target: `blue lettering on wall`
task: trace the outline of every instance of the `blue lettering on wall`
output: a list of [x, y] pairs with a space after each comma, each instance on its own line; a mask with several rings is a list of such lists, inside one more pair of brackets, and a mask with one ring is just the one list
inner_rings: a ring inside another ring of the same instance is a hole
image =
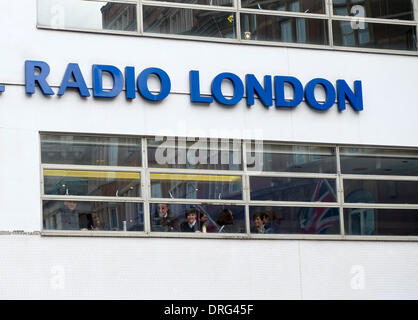
[[[123, 76], [121, 71], [116, 67], [109, 65], [93, 65], [92, 69], [93, 75], [93, 93], [94, 97], [103, 98], [113, 98], [117, 96], [122, 91], [124, 82]], [[111, 75], [113, 80], [113, 88], [109, 90], [104, 90], [103, 87], [103, 79], [102, 81], [103, 71]]]
[[193, 70], [189, 72], [190, 92], [191, 98], [191, 102], [198, 103], [204, 103], [208, 104], [213, 102], [213, 98], [211, 97], [201, 96], [200, 91], [199, 71]]
[[[229, 106], [233, 106], [240, 102], [244, 94], [244, 86], [241, 80], [236, 74], [224, 72], [216, 76], [212, 82], [212, 94], [217, 101], [221, 104]], [[222, 83], [224, 79], [230, 80], [234, 89], [234, 94], [231, 99], [227, 99], [223, 94], [221, 88]]]
[[246, 74], [246, 87], [247, 105], [250, 106], [254, 105], [254, 95], [257, 94], [263, 105], [268, 107], [272, 106], [273, 102], [272, 87], [272, 83], [271, 76], [267, 75], [264, 78], [264, 87], [261, 85], [253, 74]]
[[[320, 78], [316, 78], [310, 81], [309, 81], [305, 88], [305, 98], [309, 106], [313, 108], [321, 111], [326, 110], [333, 106], [335, 102], [336, 97], [336, 93], [334, 87], [331, 82], [325, 79]], [[317, 85], [321, 85], [324, 88], [326, 100], [323, 104], [320, 103], [316, 100], [314, 92]]]
[[86, 84], [82, 74], [79, 67], [77, 63], [69, 63], [67, 67], [57, 95], [63, 95], [67, 88], [78, 88], [79, 92], [82, 97], [89, 97], [90, 95]]
[[[147, 100], [156, 101], [160, 101], [167, 97], [170, 92], [171, 88], [171, 82], [169, 77], [167, 73], [161, 69], [157, 68], [148, 68], [143, 70], [138, 77], [137, 84], [139, 93]], [[160, 82], [161, 86], [160, 93], [156, 94], [152, 94], [149, 89], [147, 84], [149, 76], [153, 74], [157, 76]]]
[[[192, 69], [189, 73], [190, 99], [191, 103], [210, 104], [215, 101], [221, 105], [230, 106], [237, 105], [243, 98], [245, 93], [247, 106], [254, 106], [256, 97], [264, 107], [272, 107], [274, 99], [276, 108], [294, 108], [300, 105], [305, 97], [306, 104], [316, 110], [323, 111], [327, 110], [337, 103], [338, 108], [341, 112], [346, 109], [347, 102], [355, 111], [363, 111], [363, 101], [362, 82], [358, 80], [354, 81], [354, 88], [352, 89], [345, 80], [338, 79], [335, 86], [328, 80], [321, 78], [316, 78], [308, 82], [305, 86], [295, 77], [289, 76], [274, 76], [273, 81], [271, 75], [265, 75], [261, 84], [254, 74], [245, 74], [245, 85], [239, 76], [233, 73], [225, 72], [216, 75], [211, 83], [210, 94], [202, 95], [201, 92], [199, 71]], [[171, 81], [169, 76], [164, 70], [157, 68], [147, 68], [140, 72], [136, 80], [135, 75], [135, 68], [131, 66], [125, 67], [124, 74], [117, 67], [110, 65], [92, 65], [93, 97], [98, 98], [113, 98], [118, 96], [125, 87], [125, 99], [135, 99], [137, 90], [143, 99], [154, 101], [161, 101], [169, 95], [171, 90]], [[46, 62], [26, 60], [25, 65], [25, 86], [27, 94], [34, 94], [37, 85], [44, 95], [55, 95], [47, 81], [50, 71], [50, 67]], [[64, 75], [57, 95], [64, 95], [68, 88], [78, 89], [80, 96], [89, 98], [90, 94], [78, 64], [69, 62]], [[158, 93], [151, 92], [148, 86], [148, 80], [150, 76], [156, 76], [160, 82], [161, 88]], [[233, 92], [232, 97], [225, 96], [222, 90], [222, 84], [226, 79], [232, 86]], [[113, 86], [109, 89], [103, 89], [103, 73], [110, 75], [113, 81]], [[324, 88], [325, 102], [318, 101], [315, 95], [315, 90], [320, 87]], [[285, 94], [286, 85], [290, 87], [293, 92], [293, 97], [286, 99]], [[5, 91], [4, 86], [0, 84], [0, 92]]]
[[[303, 100], [303, 87], [301, 83], [297, 78], [286, 76], [274, 76], [275, 90], [275, 96], [276, 100], [275, 103], [276, 107], [283, 107], [292, 108], [298, 106]], [[292, 100], [285, 100], [285, 83], [290, 84], [293, 89], [294, 96]]]
[[345, 80], [337, 80], [338, 110], [345, 110], [345, 101], [346, 97], [354, 110], [358, 111], [362, 111], [363, 109], [362, 83], [358, 80], [354, 82], [354, 93], [349, 87]]
[[[44, 95], [54, 95], [53, 91], [47, 82], [46, 79], [50, 72], [50, 68], [48, 64], [42, 61], [34, 61], [27, 60], [25, 63], [25, 88], [27, 94], [35, 94], [35, 87], [37, 83], [38, 85]], [[40, 72], [36, 75], [35, 72]]]

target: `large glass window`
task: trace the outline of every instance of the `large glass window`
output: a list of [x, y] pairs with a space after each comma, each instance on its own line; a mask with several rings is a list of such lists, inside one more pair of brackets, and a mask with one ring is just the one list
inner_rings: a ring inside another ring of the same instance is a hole
[[397, 209], [363, 208], [350, 208], [344, 210], [344, 220], [346, 233], [349, 235], [356, 235], [369, 236], [373, 235], [382, 236], [418, 236], [418, 209], [406, 210]]
[[336, 202], [337, 198], [336, 185], [335, 180], [327, 179], [288, 178], [268, 177], [251, 176], [250, 179], [251, 200], [291, 201], [322, 202]]
[[352, 22], [348, 21], [333, 21], [333, 28], [334, 44], [338, 46], [360, 47], [364, 48], [383, 49], [417, 51], [416, 34], [416, 26], [412, 25], [400, 25], [376, 23], [365, 22], [362, 28], [353, 27]]
[[284, 145], [268, 143], [258, 143], [256, 142], [247, 144], [247, 150], [246, 157], [248, 170], [252, 171], [285, 172], [329, 173], [336, 173], [336, 163], [335, 148], [314, 146], [292, 145]]
[[229, 199], [227, 200], [235, 199], [239, 200], [242, 199], [242, 180], [241, 176], [214, 175], [169, 173], [151, 173], [151, 196], [157, 198], [172, 198], [176, 199], [180, 198], [185, 199]]
[[347, 174], [383, 175], [418, 176], [418, 152], [415, 150], [380, 149], [365, 148], [340, 148], [341, 162], [341, 169], [342, 173]]
[[356, 16], [387, 19], [410, 20], [414, 20], [413, 7], [413, 0], [333, 0], [333, 12], [335, 15], [350, 16]]
[[254, 206], [250, 207], [251, 227], [251, 233], [256, 234], [325, 234], [334, 235], [340, 233], [340, 229], [339, 208], [327, 207], [278, 207]]
[[186, 138], [188, 139], [178, 138], [172, 138], [162, 137], [160, 138], [147, 139], [147, 145], [148, 163], [149, 167], [158, 168], [171, 168], [194, 169], [227, 170], [242, 170], [241, 140], [236, 141], [228, 139]]
[[245, 222], [245, 206], [198, 204], [161, 203], [150, 204], [151, 226], [151, 231], [158, 232], [218, 233], [222, 234], [235, 233], [246, 233]]
[[51, 200], [43, 200], [43, 222], [45, 230], [91, 231], [144, 231], [143, 208], [143, 203], [127, 202], [108, 202], [86, 201], [76, 201], [70, 199], [65, 201]]
[[277, 44], [286, 46], [290, 44], [305, 47], [323, 46], [329, 48], [356, 50], [361, 47], [363, 51], [369, 49], [410, 54], [417, 51], [416, 32], [418, 25], [414, 0], [282, 0], [278, 1], [258, 0], [135, 0], [38, 0], [38, 10], [37, 23], [40, 28], [96, 31], [121, 34], [126, 33], [142, 36], [155, 36], [164, 35], [168, 37], [200, 39], [204, 40], [251, 44]]
[[255, 14], [241, 14], [241, 26], [242, 38], [246, 40], [273, 41], [277, 42], [300, 43], [326, 45], [328, 44], [328, 25], [327, 20], [317, 19], [311, 19], [291, 17], [274, 16]]
[[82, 136], [54, 134], [41, 135], [41, 151], [42, 163], [58, 164], [77, 165], [112, 166], [129, 166], [134, 167], [141, 166], [141, 140], [137, 138], [121, 137], [113, 137], [91, 136], [90, 135]]
[[169, 137], [130, 137], [97, 135], [41, 133], [41, 167], [43, 232], [59, 231], [101, 234], [136, 232], [143, 236], [170, 236], [256, 238], [276, 238], [285, 235], [302, 238], [325, 235], [338, 239], [346, 236], [418, 236], [418, 151], [414, 148], [393, 148], [332, 146], [251, 141]]
[[144, 231], [144, 218], [141, 187], [142, 145], [140, 138], [109, 136], [57, 134], [41, 134], [41, 141], [43, 217], [45, 230], [113, 231]]
[[325, 0], [283, 0], [279, 1], [263, 0], [241, 0], [241, 5], [243, 8], [247, 8], [265, 10], [284, 11], [297, 12], [310, 13], [325, 14]]
[[219, 12], [203, 10], [187, 9], [169, 7], [169, 8], [162, 7], [144, 6], [143, 11], [144, 20], [143, 22], [144, 32], [151, 33], [185, 35], [204, 37], [229, 38], [235, 38], [234, 12]]
[[136, 172], [95, 171], [89, 170], [66, 170], [44, 169], [44, 190], [45, 194], [54, 195], [74, 195], [97, 196], [107, 196], [140, 197], [140, 173]]
[[103, 1], [67, 0], [38, 0], [38, 25], [58, 29], [73, 29], [104, 30], [129, 31], [137, 32], [137, 25], [136, 4], [115, 3]]

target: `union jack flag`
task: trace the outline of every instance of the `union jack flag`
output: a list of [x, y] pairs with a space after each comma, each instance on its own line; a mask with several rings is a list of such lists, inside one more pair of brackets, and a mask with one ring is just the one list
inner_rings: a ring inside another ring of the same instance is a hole
[[[329, 228], [339, 224], [339, 208], [331, 208], [315, 207], [313, 208], [303, 208], [300, 210], [299, 217], [300, 229], [301, 233], [310, 234], [326, 234]], [[326, 179], [320, 179], [315, 188], [311, 201], [314, 202], [336, 202], [336, 195], [334, 189]]]

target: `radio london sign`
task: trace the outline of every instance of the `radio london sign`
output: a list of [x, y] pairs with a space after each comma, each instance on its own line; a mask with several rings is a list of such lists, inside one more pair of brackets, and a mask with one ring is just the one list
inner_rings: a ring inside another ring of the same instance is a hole
[[[221, 105], [230, 106], [236, 105], [245, 97], [247, 106], [253, 106], [256, 95], [264, 106], [269, 107], [274, 105], [278, 108], [293, 108], [298, 106], [304, 99], [309, 106], [317, 110], [327, 110], [337, 103], [338, 109], [343, 111], [346, 107], [346, 100], [355, 111], [363, 111], [362, 83], [358, 80], [354, 81], [353, 90], [345, 80], [337, 80], [335, 86], [328, 80], [321, 78], [312, 79], [304, 87], [297, 78], [289, 76], [264, 76], [263, 83], [259, 82], [253, 74], [246, 74], [244, 81], [234, 73], [225, 72], [217, 75], [213, 78], [211, 85], [211, 95], [202, 95], [200, 91], [200, 72], [192, 69], [189, 73], [190, 99], [192, 103], [210, 104], [215, 101]], [[125, 89], [126, 99], [135, 99], [138, 92], [144, 99], [152, 101], [162, 101], [171, 93], [171, 81], [169, 75], [163, 70], [159, 68], [147, 68], [141, 71], [137, 78], [135, 68], [130, 66], [125, 67], [124, 73], [116, 67], [111, 65], [92, 65], [92, 72], [93, 85], [92, 94], [94, 98], [116, 98]], [[27, 60], [25, 64], [25, 88], [27, 94], [34, 94], [37, 86], [45, 96], [55, 94], [48, 82], [47, 78], [50, 72], [50, 68], [47, 62]], [[58, 96], [64, 95], [67, 89], [71, 88], [77, 90], [82, 98], [91, 96], [78, 63], [68, 63], [62, 81], [57, 93]], [[150, 76], [155, 76], [159, 81], [161, 86], [159, 92], [151, 92], [148, 86], [148, 80]], [[228, 81], [233, 85], [233, 96], [224, 96], [221, 87], [224, 81]], [[103, 89], [103, 73], [110, 75], [114, 81], [111, 89]], [[323, 87], [325, 94], [325, 101], [318, 102], [313, 91], [319, 86]], [[291, 85], [293, 92], [293, 99], [285, 99], [285, 84]], [[5, 90], [4, 86], [0, 86], [0, 92]]]

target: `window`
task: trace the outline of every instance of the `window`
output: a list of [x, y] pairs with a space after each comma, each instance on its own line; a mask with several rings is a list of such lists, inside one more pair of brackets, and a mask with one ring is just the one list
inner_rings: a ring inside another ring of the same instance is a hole
[[42, 188], [43, 226], [43, 230], [114, 231], [144, 231], [144, 211], [141, 182], [142, 170], [142, 155], [141, 139], [125, 137], [110, 137], [87, 135], [41, 134]]
[[105, 234], [119, 233], [152, 236], [255, 237], [279, 238], [285, 236], [349, 236], [418, 236], [418, 174], [417, 167], [418, 151], [414, 149], [401, 149], [289, 144], [231, 139], [164, 137], [135, 137], [41, 133], [43, 233], [57, 231]]
[[192, 38], [201, 40], [253, 44], [280, 45], [303, 47], [321, 47], [332, 49], [378, 51], [418, 55], [417, 40], [417, 18], [414, 13], [417, 9], [413, 0], [285, 0], [278, 1], [228, 0], [123, 0], [119, 1], [89, 0], [38, 0], [38, 9], [37, 26], [44, 28], [138, 35], [143, 36], [159, 36], [181, 38]]

